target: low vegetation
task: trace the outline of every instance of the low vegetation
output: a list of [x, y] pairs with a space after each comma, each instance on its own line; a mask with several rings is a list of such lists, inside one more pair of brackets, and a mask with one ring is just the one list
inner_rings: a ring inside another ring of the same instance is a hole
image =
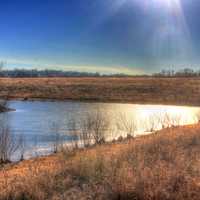
[[1, 104], [0, 107], [0, 113], [3, 112], [5, 112], [6, 108], [5, 110], [5, 106], [4, 108]]
[[7, 101], [2, 100], [0, 103], [0, 113], [8, 111], [7, 102]]
[[118, 141], [107, 144], [95, 145], [97, 146], [71, 151], [65, 149], [61, 152], [48, 157], [39, 158], [21, 162], [18, 164], [3, 166], [0, 171], [0, 199], [20, 200], [24, 199], [29, 200], [47, 199], [51, 200], [82, 199], [109, 199], [157, 200], [199, 200], [200, 192], [200, 124], [191, 126], [166, 128], [151, 135], [127, 139], [120, 142]]
[[69, 100], [104, 102], [116, 102], [135, 103], [154, 104], [187, 105], [200, 105], [199, 101], [200, 95], [200, 78], [196, 77], [167, 78], [143, 77], [138, 78], [130, 77], [117, 78], [111, 77], [90, 77], [86, 78], [82, 77], [83, 78], [0, 78], [0, 98], [18, 99], [22, 99], [26, 100], [30, 99], [40, 99], [44, 100], [46, 99]]
[[[135, 121], [129, 121], [122, 113], [117, 119], [117, 129], [128, 134], [126, 140], [121, 137], [114, 141], [105, 143], [105, 135], [109, 128], [109, 122], [100, 112], [89, 114], [81, 122], [71, 121], [73, 139], [71, 148], [60, 143], [60, 137], [57, 125], [52, 126], [55, 133], [55, 142], [53, 146], [54, 155], [24, 161], [14, 164], [10, 162], [11, 156], [16, 150], [20, 151], [22, 161], [24, 151], [23, 140], [15, 141], [10, 133], [9, 128], [1, 126], [0, 133], [0, 200], [71, 200], [75, 199], [132, 200], [199, 200], [200, 192], [200, 125], [179, 127], [179, 117], [169, 122], [167, 115], [162, 123], [164, 129], [160, 131], [155, 131], [156, 123], [150, 119], [149, 131], [153, 132], [152, 135], [133, 138], [136, 127]], [[200, 79], [192, 77], [187, 79], [183, 78], [116, 78], [95, 77], [91, 78], [40, 78], [16, 79], [4, 78], [0, 79], [0, 98], [13, 99], [63, 99], [117, 102], [169, 104], [178, 104], [199, 105], [200, 89]], [[4, 111], [6, 107], [3, 103], [0, 110]], [[78, 138], [81, 143], [76, 143]]]

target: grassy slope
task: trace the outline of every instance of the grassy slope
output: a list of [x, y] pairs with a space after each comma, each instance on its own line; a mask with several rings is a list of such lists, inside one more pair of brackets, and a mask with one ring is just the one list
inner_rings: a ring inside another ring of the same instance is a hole
[[61, 100], [65, 99], [80, 100], [86, 100], [106, 102], [121, 102], [142, 103], [165, 104], [200, 105], [200, 78], [15, 78], [11, 79], [7, 78], [0, 78], [0, 97], [4, 96], [8, 96], [13, 99], [19, 98], [48, 99], [57, 99]]
[[49, 199], [53, 200], [60, 199], [127, 199], [150, 200], [199, 200], [200, 194], [200, 124], [197, 125], [173, 128], [160, 131], [153, 135], [138, 138], [124, 141], [120, 143], [108, 144], [85, 150], [81, 150], [71, 153], [62, 153], [52, 156], [25, 161], [13, 166], [8, 165], [0, 170], [0, 199], [35, 199]]

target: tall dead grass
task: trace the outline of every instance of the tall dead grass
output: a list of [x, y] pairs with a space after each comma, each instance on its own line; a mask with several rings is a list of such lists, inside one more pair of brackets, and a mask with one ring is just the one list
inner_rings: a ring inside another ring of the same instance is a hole
[[39, 200], [48, 199], [52, 200], [59, 199], [108, 199], [159, 200], [199, 200], [200, 196], [200, 125], [189, 127], [168, 128], [153, 135], [123, 141], [120, 143], [100, 145], [89, 149], [79, 150], [68, 156], [61, 154], [54, 155], [55, 157], [45, 158], [45, 162], [42, 160], [30, 162], [24, 166], [22, 161], [20, 168], [19, 166], [4, 168], [0, 171], [0, 199], [6, 199], [10, 200], [15, 199]]

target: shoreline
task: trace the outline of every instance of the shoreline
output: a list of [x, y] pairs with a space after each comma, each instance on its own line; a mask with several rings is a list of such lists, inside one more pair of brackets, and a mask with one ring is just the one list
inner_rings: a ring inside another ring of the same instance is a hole
[[154, 77], [146, 78], [103, 78], [105, 77], [97, 78], [72, 78], [67, 78], [0, 78], [0, 99], [5, 98], [10, 100], [51, 101], [67, 101], [90, 102], [112, 103], [133, 104], [167, 105], [200, 106], [200, 78], [152, 78]]
[[[85, 149], [78, 150], [74, 152], [64, 152], [22, 161], [17, 163], [8, 164], [0, 169], [0, 188], [6, 189], [6, 195], [25, 195], [36, 195], [36, 199], [41, 199], [40, 193], [49, 195], [49, 192], [55, 192], [58, 197], [68, 191], [70, 192], [66, 197], [73, 197], [68, 195], [74, 194], [77, 199], [84, 196], [82, 194], [92, 195], [96, 191], [93, 187], [100, 186], [97, 188], [102, 189], [108, 182], [115, 190], [113, 191], [101, 190], [94, 194], [104, 197], [98, 199], [110, 199], [103, 196], [109, 194], [114, 195], [121, 192], [117, 180], [124, 180], [119, 182], [125, 186], [128, 184], [128, 187], [123, 187], [125, 193], [129, 194], [131, 192], [139, 198], [143, 193], [157, 195], [157, 187], [162, 187], [165, 195], [165, 189], [170, 187], [169, 193], [175, 187], [174, 183], [181, 178], [184, 178], [180, 186], [176, 191], [177, 196], [181, 193], [194, 195], [193, 191], [196, 191], [195, 195], [199, 198], [200, 180], [198, 175], [199, 163], [194, 157], [189, 156], [192, 152], [199, 156], [199, 140], [191, 144], [195, 139], [199, 139], [200, 124], [195, 125], [190, 125], [161, 130], [154, 134], [143, 136], [133, 139], [129, 139], [114, 143], [99, 145]], [[138, 191], [142, 193], [136, 193], [138, 187], [140, 188], [141, 180], [145, 183], [146, 189]], [[196, 169], [196, 175], [191, 173], [191, 169]], [[18, 190], [9, 190], [10, 185]], [[188, 163], [188, 168], [185, 168], [185, 163]], [[5, 194], [0, 190], [0, 196]], [[6, 181], [7, 185], [1, 185]], [[174, 193], [170, 193], [172, 198]], [[40, 188], [41, 184], [45, 187]], [[59, 190], [62, 186], [63, 190]], [[82, 199], [87, 199], [88, 196]], [[192, 186], [193, 190], [190, 190]]]
[[0, 113], [4, 113], [9, 112], [16, 111], [16, 109], [14, 109], [7, 107], [0, 106]]
[[[98, 103], [115, 104], [120, 104], [145, 105], [150, 105], [165, 106], [169, 106], [186, 107], [200, 107], [200, 102], [199, 104], [189, 103], [183, 103], [185, 102], [179, 103], [170, 103], [160, 102], [160, 103], [144, 101], [129, 101], [105, 100], [104, 101], [98, 100], [93, 100], [87, 99], [89, 100], [74, 99], [68, 98], [68, 99], [50, 98], [39, 98], [41, 97], [35, 98], [29, 98], [23, 99], [25, 98], [16, 97], [18, 98], [8, 98], [8, 101], [13, 101], [30, 102], [70, 102], [87, 103]], [[15, 112], [15, 109], [9, 109], [12, 111], [14, 110]]]
[[[101, 144], [94, 144], [90, 146], [86, 147], [78, 147], [74, 149], [69, 149], [67, 148], [69, 152], [82, 152], [90, 150], [94, 150], [98, 147], [104, 146], [108, 147], [114, 145], [122, 145], [128, 143], [133, 140], [141, 140], [151, 138], [157, 136], [157, 135], [164, 136], [163, 134], [168, 132], [173, 131], [177, 129], [188, 129], [192, 130], [195, 126], [195, 128], [198, 127], [200, 128], [200, 123], [198, 122], [195, 124], [183, 125], [177, 126], [173, 126], [154, 131], [147, 134], [136, 135], [135, 137], [127, 135], [126, 137], [119, 136], [119, 137], [111, 141], [107, 141]], [[62, 152], [62, 150], [61, 150], [57, 152], [50, 152], [46, 154], [36, 155], [38, 156], [32, 156], [28, 158], [24, 158], [23, 160], [19, 160], [13, 161], [11, 160], [7, 162], [9, 163], [0, 164], [0, 169], [9, 166], [14, 167], [20, 164], [21, 163], [25, 162], [41, 160], [59, 156]]]

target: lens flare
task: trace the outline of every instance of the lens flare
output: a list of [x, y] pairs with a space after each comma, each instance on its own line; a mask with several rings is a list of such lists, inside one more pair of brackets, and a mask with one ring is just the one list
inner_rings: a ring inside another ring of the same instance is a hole
[[173, 9], [179, 7], [180, 3], [180, 0], [155, 0], [155, 3], [158, 3], [162, 5], [167, 7], [168, 8]]
[[[183, 4], [182, 0], [107, 0], [107, 7], [109, 10], [107, 14], [103, 20], [105, 21], [109, 18], [111, 18], [116, 15], [122, 10], [128, 9], [128, 12], [133, 6], [133, 10], [138, 9], [138, 13], [133, 13], [133, 18], [137, 15], [141, 17], [140, 24], [136, 24], [140, 31], [144, 33], [144, 35], [147, 33], [152, 33], [147, 35], [148, 40], [146, 48], [149, 53], [151, 61], [155, 66], [160, 66], [164, 63], [169, 66], [173, 66], [177, 65], [180, 66], [186, 64], [184, 60], [189, 60], [192, 58], [194, 50], [190, 32], [184, 13], [183, 8]], [[133, 34], [129, 34], [130, 42], [136, 36]], [[132, 25], [134, 29], [134, 24], [132, 24]], [[153, 26], [149, 26], [150, 23]]]

